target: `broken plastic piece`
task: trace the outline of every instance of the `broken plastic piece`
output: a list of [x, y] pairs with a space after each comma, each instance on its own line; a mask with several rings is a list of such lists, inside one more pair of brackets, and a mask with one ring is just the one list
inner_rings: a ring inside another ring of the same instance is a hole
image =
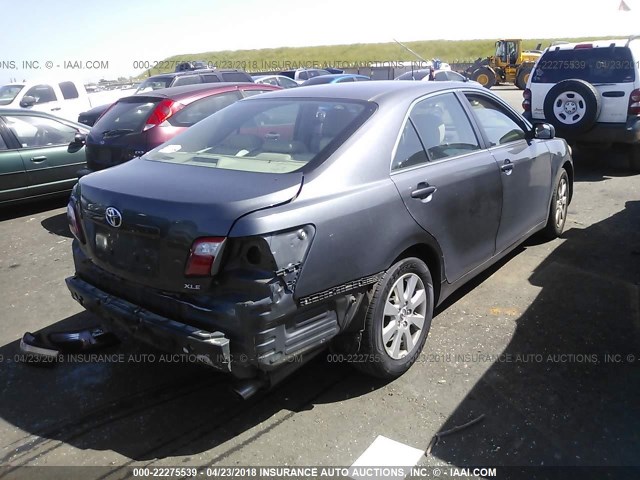
[[20, 342], [20, 349], [23, 355], [19, 358], [25, 363], [42, 365], [53, 364], [57, 361], [60, 352], [43, 337], [41, 333], [32, 334], [31, 332], [26, 332], [23, 336]]
[[100, 327], [93, 327], [79, 331], [57, 332], [49, 333], [48, 338], [53, 345], [63, 351], [71, 353], [105, 348], [119, 343], [119, 339], [114, 333], [106, 331]]

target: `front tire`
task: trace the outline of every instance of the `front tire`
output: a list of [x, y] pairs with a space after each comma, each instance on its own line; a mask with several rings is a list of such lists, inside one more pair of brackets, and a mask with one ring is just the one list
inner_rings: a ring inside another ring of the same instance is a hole
[[549, 240], [555, 239], [561, 235], [565, 226], [570, 194], [570, 187], [568, 174], [564, 168], [562, 168], [553, 193], [547, 223], [542, 233], [543, 237]]
[[417, 258], [409, 257], [399, 261], [389, 268], [375, 288], [373, 298], [368, 307], [360, 351], [362, 361], [354, 362], [355, 367], [368, 374], [385, 379], [394, 379], [406, 372], [418, 357], [424, 345], [431, 325], [434, 303], [433, 282], [429, 269], [423, 261]]

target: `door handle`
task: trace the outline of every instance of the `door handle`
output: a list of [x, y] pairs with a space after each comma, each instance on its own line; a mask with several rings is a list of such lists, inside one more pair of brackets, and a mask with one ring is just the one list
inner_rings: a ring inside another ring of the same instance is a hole
[[34, 163], [40, 163], [48, 159], [47, 158], [46, 156], [35, 156], [37, 157], [32, 157], [31, 160]]
[[51, 111], [57, 111], [61, 110], [61, 107], [55, 107], [57, 108], [52, 108]]
[[419, 184], [418, 183], [418, 188], [411, 193], [411, 197], [417, 199], [427, 199], [437, 191], [437, 189], [435, 186], [431, 186], [424, 182]]
[[507, 175], [509, 175], [512, 173], [514, 166], [512, 162], [508, 159], [505, 159], [502, 166], [500, 168], [501, 171]]
[[270, 132], [270, 133], [265, 134], [264, 136], [266, 140], [275, 140], [279, 139], [280, 135], [279, 133]]

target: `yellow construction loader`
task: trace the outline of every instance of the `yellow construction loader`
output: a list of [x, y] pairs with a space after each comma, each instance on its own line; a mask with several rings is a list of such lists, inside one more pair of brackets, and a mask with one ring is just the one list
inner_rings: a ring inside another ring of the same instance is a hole
[[465, 76], [480, 83], [487, 88], [504, 83], [511, 83], [516, 85], [520, 89], [524, 89], [532, 69], [537, 59], [541, 56], [540, 45], [534, 50], [523, 51], [521, 47], [522, 39], [502, 39], [495, 42], [496, 49], [494, 55], [484, 59], [478, 58], [475, 63], [464, 72]]

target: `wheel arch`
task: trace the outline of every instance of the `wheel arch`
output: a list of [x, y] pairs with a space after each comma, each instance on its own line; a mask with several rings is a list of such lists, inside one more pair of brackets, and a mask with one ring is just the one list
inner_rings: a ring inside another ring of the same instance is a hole
[[571, 162], [567, 160], [562, 166], [567, 172], [567, 174], [569, 178], [569, 203], [571, 202], [573, 194], [573, 189], [574, 189], [573, 185], [574, 179], [574, 168], [572, 163]]
[[444, 280], [444, 264], [442, 255], [434, 246], [424, 243], [417, 243], [407, 248], [402, 252], [393, 260], [392, 265], [405, 258], [412, 257], [420, 258], [428, 267], [434, 282], [433, 288], [434, 290], [434, 305], [438, 304], [442, 283]]

